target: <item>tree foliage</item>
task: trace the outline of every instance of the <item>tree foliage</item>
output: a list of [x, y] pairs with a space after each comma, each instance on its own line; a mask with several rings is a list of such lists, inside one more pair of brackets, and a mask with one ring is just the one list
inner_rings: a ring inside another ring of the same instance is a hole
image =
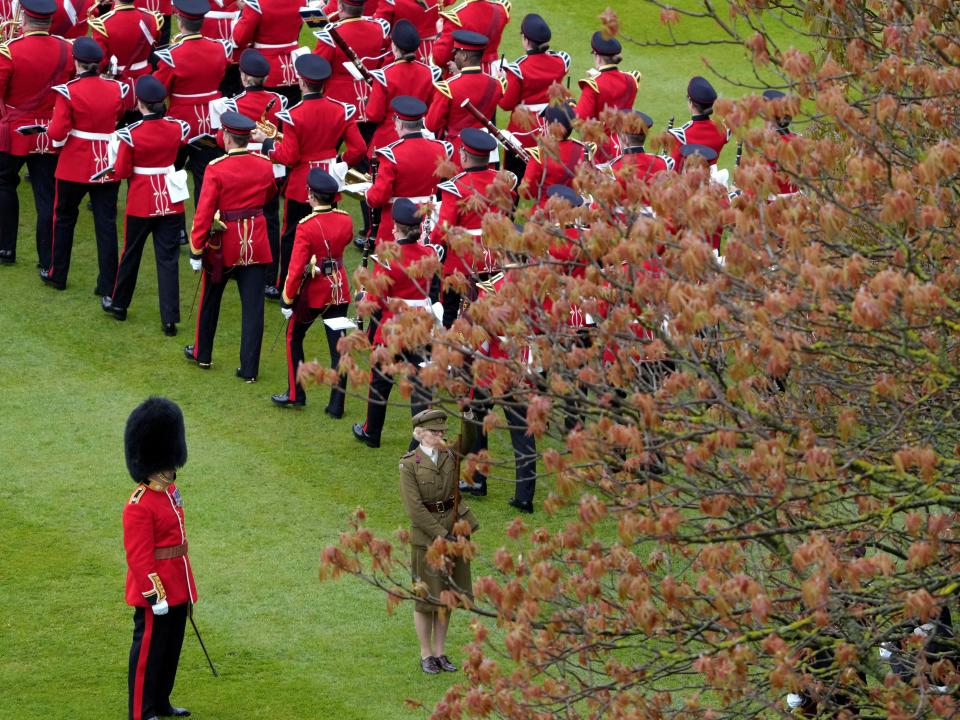
[[[943, 618], [958, 590], [958, 407], [960, 94], [960, 26], [955, 3], [734, 0], [721, 12], [707, 0], [696, 13], [663, 6], [662, 20], [671, 31], [690, 17], [712, 18], [725, 41], [741, 44], [761, 79], [740, 98], [717, 102], [716, 113], [744, 145], [743, 161], [732, 175], [740, 194], [730, 200], [704, 167], [659, 176], [651, 184], [623, 183], [593, 168], [581, 170], [576, 184], [594, 203], [578, 210], [553, 202], [518, 229], [506, 218], [487, 216], [483, 241], [513, 266], [501, 291], [481, 296], [448, 332], [407, 318], [394, 335], [398, 347], [431, 344], [432, 358], [419, 377], [454, 409], [479, 377], [488, 382], [495, 402], [523, 400], [551, 490], [542, 506], [567, 520], [560, 531], [548, 532], [518, 518], [508, 533], [523, 553], [500, 549], [492, 558], [495, 574], [475, 579], [474, 636], [464, 661], [465, 677], [433, 710], [432, 718], [717, 718], [787, 715], [786, 694], [799, 695], [801, 714], [823, 717], [954, 717], [958, 678]], [[362, 512], [322, 558], [322, 574], [352, 573], [387, 590], [392, 604], [415, 595], [402, 552], [364, 528]], [[577, 272], [549, 253], [574, 222]], [[770, 29], [781, 23], [807, 38], [813, 51], [779, 46]], [[343, 360], [359, 381], [366, 340], [357, 333], [343, 342], [354, 355]], [[803, 135], [782, 143], [768, 120], [791, 114]], [[463, 537], [456, 543], [436, 542], [433, 561], [476, 549]], [[464, 461], [464, 474], [504, 464], [483, 453]], [[493, 338], [501, 338], [506, 358], [489, 359], [477, 351]], [[775, 199], [778, 178], [795, 181], [802, 193]], [[722, 262], [706, 240], [723, 224]], [[576, 329], [568, 321], [575, 313], [591, 316], [596, 326]], [[788, 96], [771, 104], [759, 94], [775, 86]], [[881, 645], [893, 654], [898, 673], [877, 654]], [[452, 595], [438, 599], [451, 607], [468, 601]], [[503, 420], [495, 412], [485, 421], [491, 431]]]

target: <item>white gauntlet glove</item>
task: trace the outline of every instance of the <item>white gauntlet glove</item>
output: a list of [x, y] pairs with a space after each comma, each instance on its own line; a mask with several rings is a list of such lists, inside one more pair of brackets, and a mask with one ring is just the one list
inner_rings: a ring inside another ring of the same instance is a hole
[[285, 307], [281, 307], [281, 313], [286, 320], [290, 320], [293, 315], [293, 308]]
[[167, 600], [163, 600], [157, 603], [151, 605], [154, 615], [166, 615], [169, 610], [169, 606]]
[[197, 259], [191, 257], [189, 261], [191, 267], [194, 272], [199, 272], [202, 268], [202, 258], [195, 258]]

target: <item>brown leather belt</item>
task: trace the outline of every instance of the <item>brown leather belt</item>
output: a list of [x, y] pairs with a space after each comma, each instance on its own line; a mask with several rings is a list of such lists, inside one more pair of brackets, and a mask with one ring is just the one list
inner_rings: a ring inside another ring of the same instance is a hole
[[444, 512], [453, 508], [455, 502], [454, 498], [449, 498], [443, 501], [423, 502], [422, 504], [428, 511], [436, 513]]
[[222, 221], [227, 222], [238, 221], [244, 219], [258, 217], [263, 215], [263, 208], [251, 208], [249, 209], [227, 210], [220, 210], [220, 216]]
[[174, 546], [160, 547], [154, 548], [154, 558], [157, 560], [165, 560], [178, 558], [187, 555], [188, 545], [186, 542]]

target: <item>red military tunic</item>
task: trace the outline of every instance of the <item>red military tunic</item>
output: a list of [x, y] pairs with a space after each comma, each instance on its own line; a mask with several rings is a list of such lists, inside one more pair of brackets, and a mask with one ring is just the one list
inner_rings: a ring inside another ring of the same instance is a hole
[[19, 127], [30, 125], [49, 125], [57, 95], [53, 90], [54, 86], [68, 81], [75, 71], [71, 44], [62, 38], [43, 32], [32, 32], [0, 45], [0, 97], [3, 103], [3, 112], [0, 116], [0, 151], [19, 156], [35, 153], [56, 152], [46, 134], [23, 135], [14, 131]]
[[[338, 0], [329, 0], [324, 7], [324, 12], [329, 20], [334, 21], [338, 19], [339, 13]], [[365, 0], [362, 9], [362, 15], [367, 16], [371, 16], [377, 8], [378, 0]]]
[[[307, 298], [310, 308], [323, 308], [329, 305], [346, 304], [350, 302], [350, 294], [348, 276], [343, 263], [344, 250], [351, 245], [353, 234], [353, 224], [351, 216], [344, 211], [324, 206], [301, 220], [297, 228], [286, 281], [283, 293], [283, 302], [292, 305], [300, 290], [304, 270], [313, 255], [317, 259], [317, 274], [307, 282]], [[336, 271], [331, 275], [323, 275], [320, 271], [323, 261], [329, 257], [336, 265]]]
[[377, 150], [380, 163], [374, 185], [366, 192], [366, 201], [371, 208], [383, 208], [382, 217], [377, 239], [383, 241], [392, 239], [393, 221], [391, 210], [395, 198], [406, 197], [419, 205], [434, 201], [437, 184], [443, 179], [435, 173], [438, 163], [451, 158], [454, 147], [449, 143], [426, 138], [419, 132], [405, 136], [392, 144]]
[[73, 39], [86, 35], [88, 27], [88, 13], [95, 5], [95, 0], [56, 0], [56, 10], [51, 18], [50, 33], [68, 39]]
[[[109, 166], [108, 144], [120, 118], [132, 105], [132, 92], [127, 84], [114, 80], [101, 77], [94, 71], [81, 75], [64, 85], [58, 85], [54, 89], [58, 94], [52, 119], [46, 131], [51, 143], [62, 147], [55, 175], [56, 179], [89, 184], [90, 177]], [[100, 178], [99, 182], [114, 182], [113, 178], [108, 175]]]
[[354, 120], [355, 106], [329, 99], [318, 93], [307, 93], [301, 102], [288, 110], [277, 114], [282, 123], [283, 138], [266, 151], [272, 162], [284, 165], [290, 168], [284, 194], [287, 199], [303, 203], [307, 202], [307, 177], [309, 170], [318, 167], [329, 168], [336, 159], [341, 143], [347, 143], [343, 158], [349, 164], [355, 164], [364, 157], [366, 146]]
[[89, 20], [93, 38], [102, 49], [104, 54], [104, 67], [108, 67], [112, 55], [117, 61], [118, 79], [131, 81], [150, 72], [150, 68], [148, 59], [159, 36], [164, 20], [161, 14], [137, 8], [131, 5], [119, 5], [102, 17]]
[[376, 262], [373, 272], [373, 278], [387, 276], [386, 291], [379, 295], [370, 293], [368, 299], [378, 304], [382, 312], [373, 340], [374, 345], [385, 345], [390, 338], [384, 336], [384, 324], [396, 314], [390, 307], [400, 300], [412, 312], [429, 312], [430, 303], [429, 294], [430, 277], [413, 277], [410, 267], [428, 259], [437, 257], [434, 248], [415, 242], [408, 241], [399, 243], [388, 243], [399, 247], [399, 255], [386, 264], [374, 258]]
[[650, 154], [645, 152], [643, 147], [625, 148], [622, 155], [609, 164], [609, 168], [616, 178], [622, 189], [622, 200], [627, 197], [628, 188], [639, 184], [648, 185], [657, 174], [673, 170], [675, 166], [673, 158], [666, 156]]
[[206, 169], [203, 185], [191, 228], [191, 253], [198, 256], [207, 248], [209, 232], [216, 212], [221, 211], [220, 219], [227, 227], [221, 238], [224, 267], [270, 263], [272, 257], [262, 208], [276, 193], [272, 164], [265, 156], [242, 149], [233, 149], [225, 155], [210, 162]]
[[173, 7], [172, 0], [134, 0], [135, 7], [158, 13], [165, 17], [170, 17], [173, 11]]
[[[678, 128], [671, 128], [668, 132], [674, 137], [675, 141], [671, 156], [675, 163], [676, 170], [679, 172], [682, 167], [682, 156], [679, 152], [684, 144], [702, 144], [715, 150], [718, 156], [729, 139], [731, 132], [712, 120], [706, 115], [695, 115], [689, 122]], [[714, 159], [708, 164], [716, 165], [718, 159]]]
[[237, 0], [211, 0], [211, 10], [206, 14], [200, 31], [203, 36], [211, 39], [225, 41], [232, 41], [234, 25], [240, 16], [240, 7]]
[[369, 150], [370, 156], [377, 149], [390, 144], [398, 139], [394, 125], [396, 114], [390, 106], [393, 99], [401, 95], [412, 96], [429, 105], [433, 95], [433, 83], [440, 80], [441, 72], [440, 68], [426, 65], [417, 61], [398, 60], [371, 72], [376, 81], [371, 89], [365, 110], [367, 121], [379, 124], [371, 140]]
[[432, 50], [434, 42], [438, 35], [439, 9], [444, 4], [443, 0], [438, 3], [428, 3], [415, 0], [380, 0], [373, 17], [385, 19], [393, 28], [399, 20], [404, 19], [413, 24], [422, 40], [417, 53], [417, 59], [427, 63], [432, 56]]
[[[576, 107], [576, 116], [582, 120], [598, 119], [605, 108], [622, 109], [631, 109], [636, 98], [640, 76], [638, 71], [623, 72], [615, 65], [602, 66], [596, 75], [580, 80], [581, 96]], [[619, 154], [619, 140], [613, 135], [598, 150], [598, 162], [608, 162]], [[607, 132], [612, 133], [608, 127]]]
[[[498, 171], [488, 167], [470, 169], [439, 185], [441, 200], [438, 222], [430, 237], [431, 243], [447, 247], [443, 265], [443, 276], [449, 276], [458, 271], [468, 278], [476, 268], [480, 271], [487, 271], [492, 262], [481, 242], [482, 218], [488, 212], [500, 212], [499, 208], [484, 200], [487, 187], [494, 182]], [[458, 227], [475, 238], [476, 244], [472, 252], [465, 256], [452, 251], [447, 241], [448, 229]], [[482, 199], [481, 207], [477, 207], [470, 201], [474, 195]]]
[[137, 217], [151, 217], [184, 213], [183, 202], [171, 202], [165, 179], [166, 174], [173, 171], [179, 150], [189, 137], [190, 127], [184, 121], [157, 115], [148, 115], [144, 119], [117, 131], [120, 141], [113, 179], [120, 180], [129, 178], [126, 202], [126, 215]]
[[[773, 169], [776, 174], [776, 181], [778, 189], [778, 194], [783, 195], [793, 194], [799, 192], [799, 186], [788, 176], [780, 172], [779, 166], [776, 161], [770, 161], [769, 165]], [[778, 128], [777, 133], [782, 142], [789, 142], [798, 136], [787, 128]]]
[[492, 118], [503, 93], [503, 82], [486, 74], [478, 67], [468, 67], [446, 81], [439, 81], [434, 84], [435, 91], [425, 121], [426, 128], [438, 136], [449, 141], [455, 146], [454, 160], [459, 164], [460, 133], [464, 128], [481, 128], [482, 124], [466, 109], [460, 106], [467, 98], [484, 117]]
[[[327, 27], [314, 32], [318, 40], [313, 52], [328, 60], [333, 72], [324, 85], [324, 95], [328, 98], [355, 105], [359, 110], [358, 122], [366, 121], [365, 105], [371, 89], [365, 81], [355, 79], [343, 66], [349, 60], [331, 37]], [[369, 71], [380, 68], [390, 56], [390, 26], [386, 20], [367, 17], [344, 19], [331, 25]]]
[[[197, 594], [191, 567], [187, 554], [184, 513], [180, 494], [175, 484], [171, 484], [165, 489], [152, 489], [146, 484], [138, 484], [123, 511], [122, 520], [127, 567], [125, 598], [128, 605], [147, 608], [152, 604], [148, 597], [158, 602], [165, 600], [171, 606], [197, 601]], [[155, 549], [170, 548], [183, 545], [183, 556], [167, 559], [155, 560]]]
[[467, 0], [451, 10], [440, 12], [441, 24], [440, 36], [433, 44], [433, 61], [440, 66], [445, 66], [453, 57], [453, 40], [452, 33], [457, 30], [470, 30], [481, 34], [489, 38], [489, 43], [485, 49], [482, 60], [485, 72], [490, 72], [499, 55], [499, 47], [503, 30], [510, 19], [511, 3], [507, 0]]
[[[255, 86], [246, 88], [237, 96], [224, 100], [224, 108], [231, 111], [238, 112], [256, 122], [264, 118], [276, 126], [280, 123], [278, 114], [287, 108], [287, 101], [286, 97], [278, 93]], [[260, 144], [250, 142], [247, 147], [250, 150], [261, 151]], [[217, 131], [217, 141], [219, 146], [223, 148], [222, 133], [222, 128]]]
[[199, 34], [192, 34], [184, 37], [167, 48], [155, 51], [159, 61], [154, 76], [164, 84], [170, 95], [168, 115], [185, 121], [190, 125], [191, 135], [212, 134], [209, 111], [209, 102], [220, 97], [219, 86], [228, 65], [230, 53], [230, 44], [203, 37]]
[[592, 161], [596, 146], [571, 139], [559, 141], [556, 153], [542, 148], [529, 148], [531, 160], [527, 163], [521, 185], [521, 193], [523, 197], [536, 200], [541, 207], [547, 200], [547, 188], [556, 184], [572, 187], [574, 177], [583, 161]]
[[527, 111], [539, 119], [531, 125], [520, 118], [518, 113], [512, 113], [507, 130], [514, 135], [524, 147], [535, 147], [537, 143], [537, 133], [542, 127], [541, 113], [545, 110], [549, 102], [549, 89], [555, 83], [562, 83], [570, 68], [570, 56], [566, 53], [549, 50], [544, 52], [531, 51], [513, 63], [509, 63], [504, 66], [505, 87], [503, 96], [498, 105], [503, 109], [510, 111], [517, 109]]
[[259, 50], [269, 62], [271, 68], [264, 84], [269, 87], [296, 85], [298, 81], [291, 53], [297, 49], [302, 21], [299, 12], [302, 0], [244, 0], [240, 17], [233, 31], [233, 43], [236, 48], [236, 57], [249, 46]]

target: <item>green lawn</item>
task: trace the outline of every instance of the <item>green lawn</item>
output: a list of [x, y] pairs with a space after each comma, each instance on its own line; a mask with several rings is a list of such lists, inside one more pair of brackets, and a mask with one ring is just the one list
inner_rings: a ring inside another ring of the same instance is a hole
[[[273, 408], [268, 396], [286, 387], [283, 342], [270, 350], [281, 321], [277, 304], [268, 304], [260, 382], [247, 386], [234, 377], [239, 345], [238, 297], [231, 288], [226, 292], [212, 369], [206, 373], [183, 360], [182, 346], [192, 341], [192, 323], [184, 322], [176, 339], [160, 334], [152, 250], [146, 251], [139, 286], [126, 323], [118, 323], [101, 311], [93, 294], [95, 264], [90, 213], [82, 213], [68, 291], [59, 293], [41, 286], [34, 268], [30, 185], [23, 184], [19, 264], [0, 271], [0, 468], [0, 718], [121, 718], [126, 713], [126, 660], [131, 632], [130, 611], [123, 603], [124, 564], [119, 513], [133, 487], [123, 463], [122, 432], [128, 412], [148, 394], [165, 394], [180, 403], [186, 416], [190, 459], [180, 475], [200, 600], [196, 616], [222, 677], [214, 680], [189, 629], [174, 698], [203, 720], [245, 718], [416, 718], [425, 713], [404, 707], [406, 697], [433, 704], [459, 675], [423, 676], [408, 607], [388, 617], [382, 595], [354, 581], [318, 583], [318, 553], [335, 540], [351, 510], [364, 505], [370, 525], [386, 533], [406, 523], [397, 494], [397, 460], [408, 444], [409, 412], [404, 408], [391, 408], [382, 449], [371, 450], [353, 441], [349, 424], [365, 415], [362, 399], [349, 398], [346, 418], [335, 422], [322, 413], [326, 391], [313, 390], [305, 411]], [[628, 46], [624, 66], [644, 73], [637, 105], [663, 123], [673, 113], [681, 123], [686, 117], [685, 86], [689, 75], [703, 71], [700, 50], [640, 52]], [[552, 21], [555, 47], [572, 53], [576, 80], [589, 64], [589, 37], [605, 4], [517, 1], [504, 42], [508, 57], [519, 55], [519, 19], [534, 8]], [[505, 502], [513, 489], [503, 481], [492, 483], [490, 497], [472, 502], [483, 527], [476, 537], [485, 557], [504, 541], [503, 529], [513, 516]], [[657, 35], [656, 12], [633, 0], [620, 7], [624, 31], [639, 38]], [[720, 69], [744, 71], [739, 50], [706, 49]], [[182, 314], [186, 322], [196, 282], [184, 258], [181, 271]], [[454, 618], [449, 644], [454, 661], [468, 636], [467, 617]], [[308, 356], [326, 357], [325, 341], [319, 327], [307, 337]], [[563, 518], [546, 519], [540, 512], [535, 521], [559, 528]], [[506, 444], [498, 437], [492, 450], [509, 458]], [[474, 564], [475, 577], [490, 566], [483, 559]]]

